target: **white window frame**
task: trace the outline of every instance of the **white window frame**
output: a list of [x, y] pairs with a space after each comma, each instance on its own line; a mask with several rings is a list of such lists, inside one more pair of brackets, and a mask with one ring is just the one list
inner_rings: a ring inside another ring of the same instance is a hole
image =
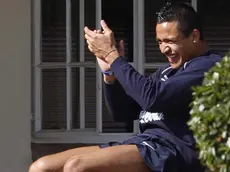
[[[84, 62], [84, 10], [84, 0], [79, 0], [80, 6], [80, 24], [79, 28], [80, 48], [80, 62], [71, 62], [72, 51], [71, 48], [71, 10], [71, 0], [66, 0], [66, 52], [67, 59], [65, 63], [51, 63], [47, 62], [45, 63], [41, 62], [41, 0], [33, 0], [33, 28], [34, 62], [34, 69], [33, 71], [35, 75], [34, 86], [34, 103], [35, 113], [33, 114], [34, 126], [34, 131], [32, 137], [32, 142], [39, 143], [86, 143], [92, 144], [103, 143], [114, 140], [118, 141], [122, 141], [130, 137], [138, 132], [138, 122], [134, 121], [134, 133], [102, 133], [102, 81], [101, 72], [97, 64], [90, 62]], [[66, 68], [67, 79], [66, 81], [67, 85], [66, 89], [67, 97], [67, 130], [42, 130], [42, 102], [41, 104], [42, 97], [42, 69], [47, 68], [55, 68]], [[133, 0], [133, 16], [134, 22], [133, 26], [134, 32], [133, 39], [134, 37], [134, 62], [132, 64], [137, 70], [139, 72], [143, 74], [145, 69], [157, 69], [165, 63], [145, 63], [145, 54], [144, 15], [144, 1], [137, 0]], [[96, 119], [96, 128], [90, 129], [85, 128], [85, 88], [85, 84], [84, 80], [85, 76], [85, 67], [91, 67], [95, 68], [96, 67]], [[72, 96], [71, 92], [72, 88], [72, 67], [79, 67], [80, 71], [80, 111], [80, 129], [72, 129]], [[101, 0], [96, 0], [96, 27], [100, 29], [101, 11]], [[197, 9], [197, 0], [191, 0], [193, 6]]]
[[197, 11], [197, 0], [191, 0], [191, 3], [194, 9]]
[[[35, 109], [33, 120], [34, 118], [34, 129], [32, 141], [38, 143], [102, 143], [114, 140], [121, 141], [130, 137], [138, 132], [137, 122], [134, 121], [134, 133], [102, 133], [102, 81], [101, 72], [97, 64], [90, 62], [84, 62], [84, 17], [84, 0], [79, 0], [80, 6], [79, 8], [80, 12], [80, 29], [79, 33], [80, 41], [80, 62], [71, 62], [72, 53], [71, 46], [71, 0], [66, 0], [66, 62], [61, 63], [43, 62], [41, 60], [41, 12], [41, 0], [33, 0], [33, 29], [34, 51], [34, 72], [35, 76], [34, 85], [35, 89], [34, 94], [34, 103]], [[67, 130], [42, 130], [42, 123], [42, 69], [51, 69], [53, 68], [66, 68], [66, 77], [67, 109]], [[85, 128], [85, 106], [84, 102], [85, 96], [85, 83], [84, 81], [85, 67], [91, 67], [95, 68], [96, 65], [96, 113], [96, 128], [92, 129]], [[72, 96], [71, 92], [72, 88], [72, 67], [79, 67], [80, 69], [80, 117], [80, 129], [72, 129]], [[138, 10], [138, 18], [134, 17], [134, 26], [139, 26], [134, 32], [134, 39], [136, 43], [139, 38], [140, 40], [139, 30], [143, 32], [145, 28], [140, 28], [140, 26], [145, 27], [139, 24], [141, 16], [143, 18], [143, 9], [144, 5], [143, 1], [133, 0], [134, 15]], [[96, 27], [100, 29], [101, 11], [101, 0], [96, 0]], [[135, 56], [132, 65], [139, 71], [140, 62], [138, 56], [143, 56], [144, 54], [139, 54]], [[140, 45], [134, 44], [134, 50], [141, 50], [137, 52], [145, 52]]]

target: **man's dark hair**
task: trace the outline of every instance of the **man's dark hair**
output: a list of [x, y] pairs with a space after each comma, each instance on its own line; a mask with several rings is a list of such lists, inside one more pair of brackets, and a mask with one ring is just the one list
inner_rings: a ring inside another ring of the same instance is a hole
[[193, 7], [188, 4], [184, 3], [177, 3], [167, 2], [160, 10], [157, 14], [157, 23], [159, 24], [165, 22], [170, 22], [174, 21], [178, 22], [178, 29], [187, 37], [192, 33], [193, 29], [195, 29], [199, 30], [200, 34], [200, 39], [202, 40], [204, 39], [202, 27], [200, 19], [197, 13], [194, 9]]

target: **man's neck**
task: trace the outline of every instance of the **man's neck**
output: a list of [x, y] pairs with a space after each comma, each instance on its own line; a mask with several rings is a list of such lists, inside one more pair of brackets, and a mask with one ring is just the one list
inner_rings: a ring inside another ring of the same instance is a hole
[[200, 41], [197, 45], [197, 50], [195, 54], [194, 54], [196, 57], [201, 55], [208, 51], [209, 49], [207, 43], [204, 41]]

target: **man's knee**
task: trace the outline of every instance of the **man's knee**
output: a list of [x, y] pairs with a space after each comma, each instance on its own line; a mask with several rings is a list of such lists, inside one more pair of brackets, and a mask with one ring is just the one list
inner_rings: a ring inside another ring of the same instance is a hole
[[76, 156], [72, 158], [67, 161], [64, 166], [63, 171], [64, 172], [75, 172], [73, 171], [82, 172], [86, 172], [87, 170], [87, 164], [85, 163], [86, 161], [84, 160], [84, 156]]
[[48, 167], [45, 162], [43, 158], [41, 158], [39, 159], [33, 163], [31, 165], [29, 168], [29, 172], [47, 172], [49, 170]]

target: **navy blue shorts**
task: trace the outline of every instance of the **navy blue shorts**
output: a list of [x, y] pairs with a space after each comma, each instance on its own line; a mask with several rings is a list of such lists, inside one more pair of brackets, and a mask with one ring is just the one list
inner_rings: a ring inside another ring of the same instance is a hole
[[100, 145], [100, 148], [104, 148], [112, 146], [123, 145], [136, 145], [138, 149], [140, 154], [144, 160], [146, 164], [152, 171], [157, 172], [191, 172], [202, 172], [203, 170], [200, 165], [196, 163], [194, 164], [187, 165], [187, 164], [178, 151], [175, 145], [167, 140], [163, 138], [157, 137], [147, 134], [138, 134], [130, 139], [126, 140], [123, 142], [108, 142], [110, 143]]

